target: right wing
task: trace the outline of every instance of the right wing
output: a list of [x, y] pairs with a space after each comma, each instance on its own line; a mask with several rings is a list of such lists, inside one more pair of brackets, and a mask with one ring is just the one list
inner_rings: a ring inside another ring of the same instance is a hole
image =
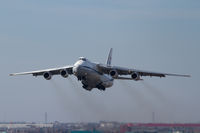
[[[178, 74], [164, 73], [154, 72], [141, 70], [135, 69], [131, 69], [122, 67], [114, 66], [107, 66], [102, 64], [98, 64], [98, 68], [102, 73], [109, 74], [111, 70], [116, 70], [119, 75], [133, 75], [131, 74], [136, 73], [140, 75], [138, 76], [148, 76], [153, 77], [151, 76], [159, 77], [174, 76], [189, 77], [191, 76], [189, 75], [182, 75]], [[131, 78], [123, 77], [118, 77], [115, 79], [123, 79], [127, 80], [130, 79], [131, 81]]]
[[67, 66], [63, 67], [55, 68], [40, 70], [34, 71], [25, 72], [17, 73], [13, 73], [9, 75], [12, 76], [23, 75], [32, 74], [34, 76], [41, 76], [46, 72], [52, 73], [50, 74], [53, 75], [59, 75], [62, 70], [66, 70], [68, 73], [69, 74], [73, 74], [72, 70], [73, 68], [73, 66]]

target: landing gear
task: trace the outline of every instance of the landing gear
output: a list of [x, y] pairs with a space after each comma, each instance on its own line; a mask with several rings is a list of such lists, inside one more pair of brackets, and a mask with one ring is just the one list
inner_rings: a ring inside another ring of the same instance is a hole
[[82, 87], [86, 90], [91, 91], [93, 89], [89, 87], [88, 84], [87, 84], [82, 81], [82, 85], [84, 85]]
[[94, 79], [89, 78], [85, 75], [78, 75], [77, 78], [80, 82], [81, 80], [82, 86], [85, 90], [91, 91], [93, 88], [97, 88], [101, 91], [105, 91], [106, 89], [106, 88], [103, 84], [102, 82], [98, 82], [97, 86], [95, 82], [97, 81]]
[[89, 85], [84, 85], [82, 86], [85, 90], [90, 91], [93, 89], [87, 86]]
[[85, 89], [87, 89], [88, 85], [87, 85], [83, 83], [83, 86], [81, 86]]
[[78, 81], [85, 80], [86, 80], [86, 77], [84, 76], [77, 76]]
[[77, 76], [78, 81], [82, 80], [81, 79], [81, 76]]
[[106, 88], [101, 84], [103, 83], [101, 83], [96, 86], [99, 90], [104, 91], [105, 91]]

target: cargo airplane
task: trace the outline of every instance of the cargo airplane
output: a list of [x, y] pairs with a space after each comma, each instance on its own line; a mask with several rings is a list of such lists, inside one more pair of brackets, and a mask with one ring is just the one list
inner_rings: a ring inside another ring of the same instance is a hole
[[[122, 67], [114, 66], [111, 65], [112, 55], [112, 48], [111, 48], [108, 56], [107, 63], [107, 64], [94, 63], [83, 57], [80, 57], [78, 61], [73, 65], [56, 68], [42, 70], [26, 72], [9, 74], [11, 75], [10, 76], [31, 74], [34, 76], [43, 76], [46, 80], [50, 80], [51, 79], [53, 75], [60, 75], [65, 78], [66, 78], [70, 75], [75, 75], [80, 82], [81, 80], [81, 82], [83, 86], [82, 87], [90, 92], [93, 88], [97, 88], [104, 91], [107, 88], [111, 87], [113, 84], [114, 79], [123, 80], [133, 80], [138, 81], [143, 80], [140, 78], [144, 76], [148, 76], [153, 77], [151, 76], [160, 77], [173, 76], [190, 77], [190, 75], [182, 75], [176, 74], [162, 73], [146, 71], [134, 69], [135, 68], [131, 69]], [[122, 76], [122, 75], [126, 75], [126, 76]], [[127, 75], [130, 75], [130, 77], [128, 76]]]

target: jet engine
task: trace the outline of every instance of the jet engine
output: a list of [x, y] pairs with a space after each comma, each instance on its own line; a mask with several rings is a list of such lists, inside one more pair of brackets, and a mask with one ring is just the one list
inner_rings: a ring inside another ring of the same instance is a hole
[[43, 76], [46, 80], [50, 80], [52, 77], [51, 73], [49, 72], [45, 72], [43, 75]]
[[66, 69], [64, 69], [60, 71], [60, 75], [65, 78], [67, 78], [69, 75]]
[[111, 70], [109, 73], [113, 78], [117, 78], [118, 76], [118, 72], [116, 70]]
[[140, 80], [140, 75], [136, 72], [135, 72], [131, 74], [132, 79], [137, 80], [135, 81]]

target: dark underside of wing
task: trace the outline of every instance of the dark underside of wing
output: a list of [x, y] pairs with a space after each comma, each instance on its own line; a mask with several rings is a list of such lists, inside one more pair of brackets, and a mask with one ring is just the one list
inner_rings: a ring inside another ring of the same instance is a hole
[[189, 75], [184, 75], [176, 74], [164, 73], [154, 72], [146, 71], [135, 69], [131, 69], [115, 66], [106, 66], [104, 65], [100, 64], [99, 63], [98, 68], [102, 73], [108, 74], [111, 73], [109, 72], [113, 70], [118, 71], [116, 72], [120, 75], [133, 75], [131, 74], [136, 73], [140, 75], [138, 76], [148, 76], [152, 77], [152, 76], [156, 77], [160, 77], [173, 76], [189, 77], [191, 76]]

